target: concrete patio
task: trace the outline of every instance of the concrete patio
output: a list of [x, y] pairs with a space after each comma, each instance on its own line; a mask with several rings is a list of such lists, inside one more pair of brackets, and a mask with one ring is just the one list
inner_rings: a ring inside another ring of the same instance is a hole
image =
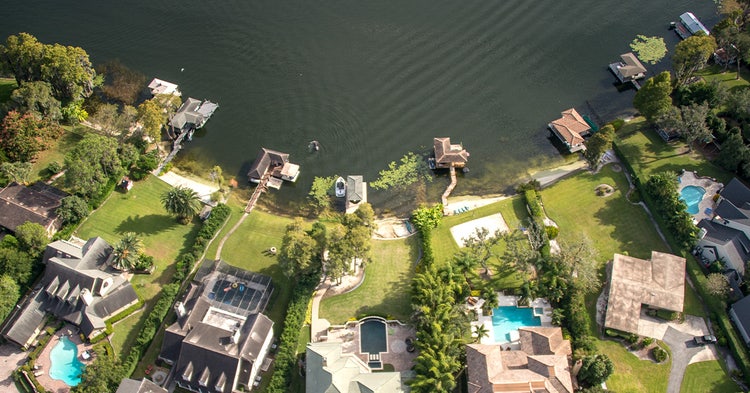
[[[413, 367], [417, 352], [406, 352], [406, 338], [415, 338], [415, 332], [413, 328], [407, 325], [403, 325], [396, 321], [387, 321], [387, 345], [388, 351], [380, 354], [380, 359], [383, 364], [391, 364], [396, 372], [409, 370]], [[343, 353], [353, 353], [364, 362], [368, 363], [368, 354], [360, 352], [360, 335], [359, 322], [350, 322], [342, 327], [331, 327], [328, 332], [327, 337], [327, 341], [335, 341], [343, 343], [342, 348]]]
[[687, 186], [695, 186], [703, 188], [706, 191], [699, 205], [698, 213], [693, 215], [695, 222], [697, 222], [704, 218], [709, 219], [713, 218], [713, 212], [715, 205], [713, 198], [724, 186], [724, 184], [716, 181], [716, 179], [698, 176], [697, 172], [691, 171], [683, 171], [679, 178], [680, 183], [679, 184], [678, 191], [680, 191]]

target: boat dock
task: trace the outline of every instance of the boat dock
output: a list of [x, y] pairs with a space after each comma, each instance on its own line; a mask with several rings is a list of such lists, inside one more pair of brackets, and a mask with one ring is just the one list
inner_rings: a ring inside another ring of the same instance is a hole
[[448, 198], [454, 188], [457, 184], [457, 179], [455, 167], [449, 167], [451, 182], [442, 195], [441, 200], [444, 209], [443, 214], [446, 215], [450, 215], [447, 209], [448, 203]]

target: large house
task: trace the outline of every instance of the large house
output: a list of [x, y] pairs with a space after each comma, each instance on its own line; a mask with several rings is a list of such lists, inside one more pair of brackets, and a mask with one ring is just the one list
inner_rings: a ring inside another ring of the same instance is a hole
[[574, 387], [570, 366], [571, 346], [570, 341], [563, 339], [560, 327], [519, 327], [520, 350], [505, 350], [501, 344], [468, 344], [466, 348], [466, 356], [468, 379], [468, 392], [473, 393], [520, 392], [573, 393]]
[[154, 383], [148, 379], [144, 378], [140, 381], [126, 378], [121, 381], [116, 392], [114, 393], [168, 393], [168, 390]]
[[434, 140], [434, 153], [435, 157], [434, 166], [438, 169], [455, 167], [456, 168], [464, 168], [468, 161], [470, 154], [465, 150], [461, 144], [452, 144], [449, 137], [436, 137]]
[[263, 313], [274, 289], [270, 277], [236, 268], [221, 261], [211, 261], [205, 260], [199, 269], [184, 298], [174, 305], [178, 320], [166, 329], [161, 351], [159, 358], [172, 365], [172, 376], [176, 385], [191, 391], [229, 393], [242, 389], [252, 389], [253, 383], [266, 362], [266, 356], [270, 348], [273, 336], [273, 322]]
[[553, 132], [568, 149], [571, 153], [587, 149], [584, 144], [585, 140], [584, 137], [588, 136], [591, 132], [591, 127], [588, 123], [573, 107], [560, 113], [562, 117], [553, 121], [548, 124], [549, 129]]
[[608, 299], [604, 327], [635, 334], [641, 334], [639, 328], [641, 309], [643, 305], [654, 308], [678, 312], [683, 312], [685, 277], [685, 259], [677, 256], [652, 250], [651, 260], [645, 260], [620, 254], [615, 254], [613, 259], [608, 289]]
[[66, 241], [56, 241], [48, 245], [45, 251], [43, 260], [46, 266], [41, 282], [18, 312], [12, 314], [3, 330], [3, 336], [23, 347], [27, 347], [35, 339], [43, 325], [47, 313], [77, 326], [86, 337], [93, 337], [104, 331], [106, 320], [139, 301], [127, 275], [112, 267], [113, 249], [104, 239], [97, 237], [89, 239], [84, 244]]
[[366, 363], [354, 354], [350, 353], [344, 354], [342, 350], [342, 342], [317, 342], [307, 344], [305, 367], [306, 375], [306, 393], [358, 393], [362, 392], [377, 393], [388, 393], [409, 392], [411, 388], [405, 383], [414, 376], [410, 371], [400, 372], [381, 372], [373, 373]]
[[644, 78], [645, 77], [646, 69], [633, 52], [629, 52], [621, 55], [621, 62], [610, 64], [609, 68], [613, 72], [620, 82], [629, 82]]
[[712, 219], [703, 219], [697, 224], [700, 229], [696, 250], [699, 257], [709, 262], [717, 260], [723, 261], [728, 269], [733, 269], [744, 275], [745, 265], [750, 259], [750, 189], [735, 177], [720, 191], [716, 206], [714, 210]]
[[247, 174], [249, 182], [260, 183], [264, 176], [268, 176], [269, 180], [268, 185], [276, 189], [280, 188], [282, 181], [288, 181], [295, 182], [300, 174], [299, 165], [295, 164], [289, 162], [289, 154], [265, 148], [261, 149]]
[[68, 194], [58, 189], [40, 182], [27, 187], [14, 182], [0, 190], [0, 226], [13, 233], [19, 225], [29, 222], [40, 224], [50, 236], [59, 230], [62, 224], [56, 212], [62, 201]]
[[218, 104], [208, 101], [202, 101], [192, 98], [188, 98], [180, 107], [169, 121], [170, 131], [175, 134], [179, 134], [203, 127], [213, 114], [218, 107]]

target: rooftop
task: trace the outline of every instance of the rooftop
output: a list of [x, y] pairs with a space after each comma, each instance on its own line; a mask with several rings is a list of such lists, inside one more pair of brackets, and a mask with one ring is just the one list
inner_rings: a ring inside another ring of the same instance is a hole
[[578, 112], [573, 108], [561, 112], [562, 117], [551, 122], [550, 126], [558, 135], [562, 140], [570, 146], [576, 146], [582, 144], [584, 140], [583, 136], [587, 135], [590, 131], [591, 127]]
[[27, 187], [14, 182], [0, 190], [0, 226], [4, 227], [11, 231], [15, 231], [18, 226], [28, 222], [38, 223], [44, 227], [51, 233], [59, 229], [60, 225], [56, 211], [60, 205], [62, 199], [69, 195], [64, 192], [43, 183], [36, 183]]

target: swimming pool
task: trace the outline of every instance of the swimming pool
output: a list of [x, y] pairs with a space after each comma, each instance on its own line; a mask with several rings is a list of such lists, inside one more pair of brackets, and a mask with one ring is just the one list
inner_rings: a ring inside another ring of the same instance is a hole
[[50, 365], [49, 375], [52, 379], [59, 380], [72, 387], [78, 385], [81, 381], [81, 375], [85, 366], [77, 359], [78, 352], [77, 347], [67, 336], [63, 336], [51, 351], [50, 354], [51, 367]]
[[380, 354], [388, 351], [386, 324], [382, 318], [376, 317], [373, 317], [362, 320], [359, 325], [360, 333], [360, 353], [368, 353], [368, 367], [375, 369], [382, 369], [382, 363], [380, 360]]
[[531, 308], [520, 308], [513, 306], [504, 306], [493, 309], [492, 321], [494, 338], [495, 342], [503, 343], [511, 341], [511, 332], [517, 331], [521, 327], [541, 326], [541, 320], [538, 316], [534, 316], [534, 310]]
[[687, 206], [687, 212], [691, 214], [697, 214], [699, 211], [699, 205], [702, 200], [705, 193], [705, 189], [698, 186], [688, 185], [683, 188], [680, 192], [680, 198]]

